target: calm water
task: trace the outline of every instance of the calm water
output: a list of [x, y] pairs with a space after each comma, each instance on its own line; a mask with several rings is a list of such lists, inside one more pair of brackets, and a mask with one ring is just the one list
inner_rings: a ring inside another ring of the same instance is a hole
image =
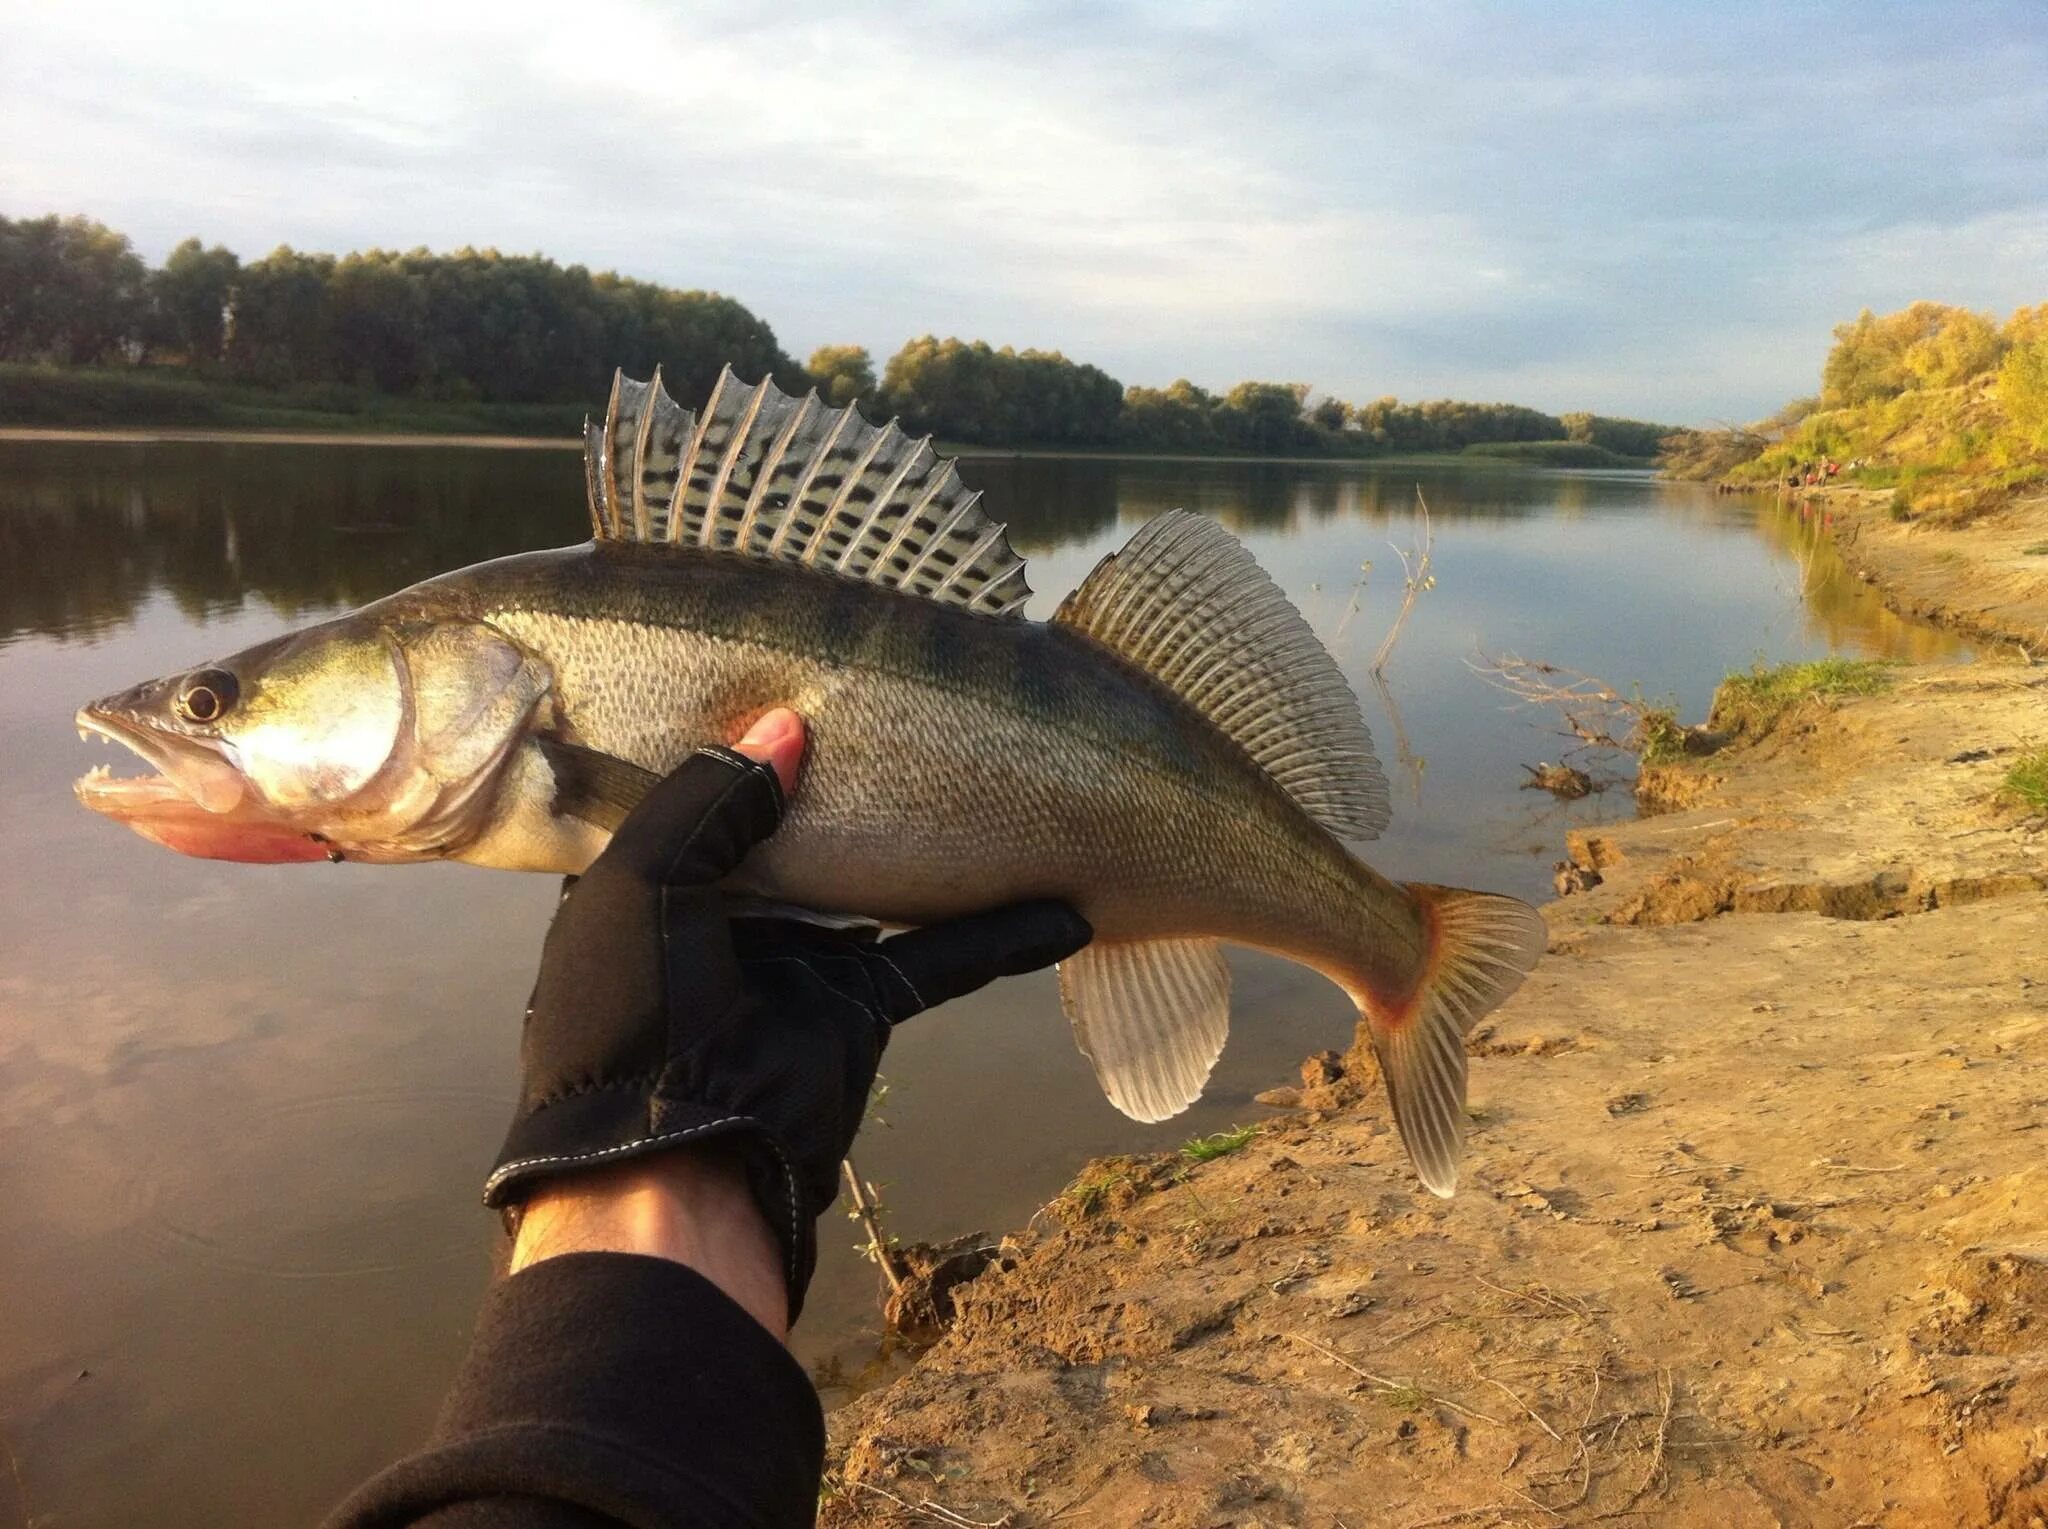
[[[0, 1426], [37, 1522], [219, 1526], [306, 1521], [423, 1432], [456, 1357], [489, 1265], [493, 1225], [475, 1199], [513, 1098], [517, 1025], [554, 884], [463, 868], [241, 867], [175, 858], [75, 807], [69, 782], [107, 752], [75, 741], [69, 717], [80, 700], [206, 658], [462, 563], [582, 537], [580, 464], [571, 452], [206, 445], [0, 445], [0, 843]], [[1961, 654], [1952, 638], [1893, 619], [1834, 562], [1801, 513], [1630, 476], [1429, 468], [989, 460], [968, 468], [1031, 562], [1039, 616], [1146, 516], [1179, 504], [1216, 514], [1243, 536], [1337, 651], [1362, 696], [1395, 787], [1396, 823], [1371, 854], [1386, 873], [1544, 896], [1568, 825], [1630, 810], [1624, 792], [1567, 806], [1518, 788], [1522, 764], [1558, 754], [1548, 718], [1512, 710], [1466, 666], [1479, 649], [1531, 654], [1677, 699], [1696, 717], [1723, 671], [1752, 661], [1839, 652], [1938, 659]], [[1347, 1004], [1317, 979], [1267, 959], [1239, 959], [1235, 1033], [1206, 1100], [1179, 1122], [1143, 1128], [1109, 1109], [1071, 1045], [1048, 978], [1020, 979], [904, 1029], [886, 1060], [888, 1125], [860, 1148], [906, 1239], [1018, 1225], [1092, 1153], [1162, 1148], [1260, 1113], [1249, 1097], [1351, 1032]], [[873, 1355], [873, 1278], [836, 1213], [798, 1348], [825, 1373], [856, 1374]], [[1421, 599], [1379, 696], [1365, 670], [1396, 606], [1418, 481], [1434, 509], [1437, 587]], [[27, 1517], [0, 1470], [0, 1525]]]

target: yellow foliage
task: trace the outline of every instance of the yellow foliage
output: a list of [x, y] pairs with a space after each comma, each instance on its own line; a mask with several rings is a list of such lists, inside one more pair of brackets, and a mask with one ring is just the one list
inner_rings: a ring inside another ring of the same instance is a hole
[[[1996, 390], [1999, 404], [2014, 426], [2031, 445], [2048, 448], [2048, 322], [2043, 322], [2041, 335], [2012, 345], [1999, 369]], [[2034, 311], [2048, 317], [2048, 304]]]

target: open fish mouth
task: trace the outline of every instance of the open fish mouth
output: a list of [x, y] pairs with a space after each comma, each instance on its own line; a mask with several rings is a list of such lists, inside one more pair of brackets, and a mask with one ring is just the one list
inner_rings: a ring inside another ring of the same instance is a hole
[[202, 742], [170, 737], [98, 705], [88, 705], [75, 715], [81, 741], [97, 738], [121, 744], [154, 769], [139, 776], [117, 775], [109, 765], [100, 763], [74, 782], [74, 793], [83, 805], [176, 852], [207, 858], [262, 863], [326, 858], [329, 848], [313, 835], [268, 818], [252, 803], [246, 782], [233, 764]]

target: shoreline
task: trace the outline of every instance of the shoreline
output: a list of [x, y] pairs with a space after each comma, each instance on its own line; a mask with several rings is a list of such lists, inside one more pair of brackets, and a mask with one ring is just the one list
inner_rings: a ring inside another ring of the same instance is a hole
[[[483, 433], [237, 428], [196, 426], [129, 427], [0, 425], [0, 443], [163, 444], [175, 443], [440, 447], [469, 447], [497, 449], [583, 450], [579, 436], [529, 436]], [[1565, 473], [1640, 473], [1652, 470], [1652, 462], [1591, 466], [1561, 466], [1486, 454], [1408, 452], [1379, 455], [1263, 456], [1077, 448], [976, 446], [940, 441], [934, 444], [939, 453], [964, 461], [1072, 460], [1344, 467], [1357, 466], [1405, 467], [1457, 465], [1465, 468], [1504, 469]]]
[[1887, 605], [1897, 613], [1952, 628], [1974, 638], [2019, 645], [2029, 654], [2048, 655], [2048, 496], [2021, 500], [1957, 526], [1891, 517], [1889, 491], [1845, 486], [1805, 491], [1835, 511], [1829, 532], [1853, 574], [1875, 586]]
[[[1369, 1055], [1315, 1057], [1255, 1139], [1211, 1163], [1130, 1157], [1092, 1164], [956, 1298], [955, 1325], [902, 1376], [832, 1412], [826, 1526], [903, 1523], [898, 1498], [985, 1522], [1370, 1525], [1579, 1523], [1619, 1517], [1690, 1529], [1772, 1524], [2027, 1525], [2048, 1511], [2048, 919], [2048, 832], [1998, 800], [1998, 780], [2017, 751], [2048, 745], [2048, 667], [1983, 658], [1957, 667], [1902, 669], [1884, 694], [1798, 708], [1763, 737], [1690, 763], [1691, 807], [1571, 835], [1568, 856], [1596, 886], [1546, 906], [1552, 951], [1527, 986], [1470, 1038], [1472, 1140], [1459, 1195], [1437, 1202], [1414, 1186]], [[2045, 507], [2023, 506], [1958, 530], [1901, 524], [1832, 490], [1843, 554], [1900, 609], [2008, 643], [2022, 640], [2048, 582], [2010, 564]]]

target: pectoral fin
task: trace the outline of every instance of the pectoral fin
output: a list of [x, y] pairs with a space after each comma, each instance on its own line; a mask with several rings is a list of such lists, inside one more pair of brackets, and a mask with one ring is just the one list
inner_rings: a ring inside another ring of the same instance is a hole
[[660, 779], [656, 773], [622, 759], [566, 741], [543, 737], [538, 740], [541, 751], [554, 773], [556, 785], [553, 813], [572, 816], [607, 831], [614, 831]]

